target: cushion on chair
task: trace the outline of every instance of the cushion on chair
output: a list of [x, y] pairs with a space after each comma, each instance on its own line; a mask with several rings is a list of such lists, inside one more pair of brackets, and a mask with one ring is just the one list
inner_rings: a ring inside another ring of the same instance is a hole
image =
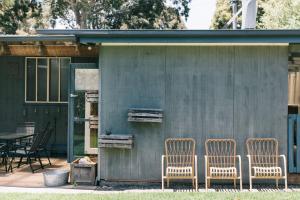
[[281, 177], [282, 175], [282, 171], [280, 167], [253, 167], [254, 171], [254, 176], [257, 177]]
[[210, 176], [213, 177], [236, 177], [237, 175], [237, 171], [235, 167], [212, 167], [208, 168], [210, 169]]
[[166, 172], [166, 176], [173, 177], [179, 177], [177, 176], [184, 177], [189, 177], [193, 175], [192, 167], [167, 167]]

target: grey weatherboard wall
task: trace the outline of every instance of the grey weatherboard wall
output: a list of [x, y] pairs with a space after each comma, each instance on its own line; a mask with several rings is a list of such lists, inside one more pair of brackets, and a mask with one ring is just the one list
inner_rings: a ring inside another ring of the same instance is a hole
[[[110, 180], [133, 180], [148, 181], [161, 180], [161, 156], [164, 152], [164, 142], [167, 137], [190, 137], [195, 139], [198, 162], [199, 181], [204, 182], [204, 143], [207, 138], [234, 138], [237, 142], [237, 152], [242, 156], [244, 179], [248, 176], [245, 142], [248, 137], [274, 137], [279, 140], [280, 152], [286, 154], [287, 150], [287, 136], [288, 56], [288, 46], [282, 46], [101, 46], [99, 65], [101, 72], [101, 134], [110, 129], [115, 134], [133, 134], [135, 138], [133, 150], [105, 149], [100, 149], [100, 178]], [[163, 123], [136, 123], [127, 121], [128, 108], [163, 108], [164, 116]]]

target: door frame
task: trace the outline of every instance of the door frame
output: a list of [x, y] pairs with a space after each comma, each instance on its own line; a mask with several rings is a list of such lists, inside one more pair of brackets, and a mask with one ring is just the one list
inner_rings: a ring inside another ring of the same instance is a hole
[[73, 94], [75, 90], [75, 69], [98, 69], [98, 65], [95, 63], [70, 63], [69, 75], [68, 80], [68, 129], [67, 148], [67, 159], [69, 163], [73, 161], [74, 157], [74, 98]]

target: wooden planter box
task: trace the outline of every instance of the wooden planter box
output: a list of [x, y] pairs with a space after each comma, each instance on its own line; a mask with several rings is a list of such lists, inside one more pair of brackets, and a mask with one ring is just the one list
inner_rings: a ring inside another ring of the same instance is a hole
[[162, 123], [163, 113], [164, 112], [160, 109], [154, 109], [136, 108], [132, 108], [128, 110], [128, 121], [131, 122], [143, 122], [158, 123]]
[[133, 136], [131, 135], [100, 135], [99, 146], [101, 148], [110, 148], [127, 149], [132, 149], [133, 145]]
[[70, 164], [71, 166], [70, 180], [71, 184], [94, 185], [95, 185], [96, 179], [96, 163], [90, 164], [80, 164], [78, 163], [80, 158], [78, 158]]

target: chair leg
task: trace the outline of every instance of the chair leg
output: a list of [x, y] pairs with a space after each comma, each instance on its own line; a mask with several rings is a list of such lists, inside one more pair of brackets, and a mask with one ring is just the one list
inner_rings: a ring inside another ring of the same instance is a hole
[[205, 178], [205, 188], [207, 192], [208, 190], [208, 180], [206, 176]]
[[196, 189], [196, 193], [198, 190], [198, 177], [196, 175], [195, 183]]
[[37, 158], [40, 164], [41, 169], [44, 169], [44, 167], [42, 163], [40, 153], [38, 152], [35, 153], [35, 158]]
[[46, 155], [50, 166], [51, 165], [52, 165], [50, 160], [49, 151], [45, 150]]
[[10, 165], [8, 167], [8, 173], [10, 170], [12, 174], [13, 171], [13, 165], [12, 167], [13, 163], [13, 162], [15, 158], [13, 156], [10, 160], [9, 157], [5, 158], [8, 159], [6, 161], [6, 165]]
[[23, 156], [19, 158], [21, 159], [19, 160], [17, 168], [19, 168], [20, 167], [22, 162]]
[[3, 159], [2, 162], [3, 165], [4, 163], [5, 167], [5, 171], [7, 174], [8, 170], [7, 163], [8, 165], [7, 160], [7, 158], [5, 157], [1, 158]]
[[34, 170], [32, 165], [31, 158], [29, 155], [27, 158], [31, 169], [32, 173], [34, 173]]
[[169, 179], [167, 179], [167, 186], [169, 189]]
[[236, 189], [236, 179], [233, 180], [234, 184], [234, 188]]
[[278, 179], [276, 179], [276, 189], [278, 189]]
[[253, 178], [249, 177], [249, 182], [250, 188], [249, 188], [251, 192], [252, 190], [252, 179]]
[[241, 192], [243, 188], [242, 183], [242, 176], [240, 179], [240, 190]]
[[288, 188], [287, 183], [287, 177], [285, 177], [285, 190], [287, 191]]
[[164, 192], [164, 178], [162, 176], [162, 189]]

